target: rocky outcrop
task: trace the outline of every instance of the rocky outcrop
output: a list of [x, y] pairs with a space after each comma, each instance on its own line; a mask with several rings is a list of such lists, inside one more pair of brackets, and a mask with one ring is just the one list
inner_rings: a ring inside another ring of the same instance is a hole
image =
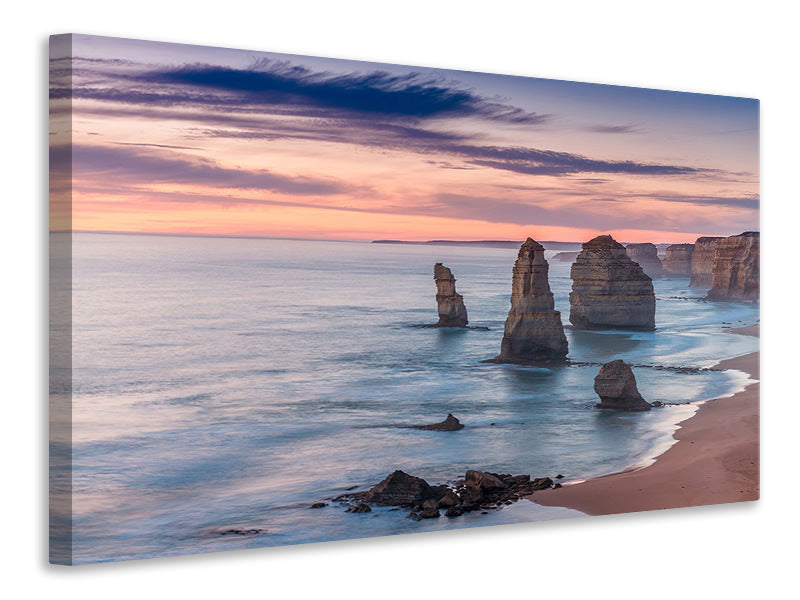
[[554, 310], [554, 301], [548, 279], [549, 266], [545, 259], [543, 246], [529, 237], [522, 245], [513, 269], [511, 307], [506, 320], [500, 353], [493, 361], [500, 362], [535, 363], [565, 360], [568, 350], [568, 345], [559, 312]]
[[692, 255], [690, 287], [703, 287], [710, 288], [712, 281], [712, 275], [716, 250], [719, 243], [726, 238], [720, 237], [701, 237], [696, 240]]
[[739, 235], [726, 238], [717, 244], [712, 275], [712, 285], [706, 297], [707, 300], [757, 302], [759, 298], [760, 280], [760, 267], [759, 263], [760, 247], [760, 237], [759, 232], [746, 232]]
[[569, 262], [573, 262], [578, 256], [579, 252], [559, 252], [553, 256], [552, 260], [556, 261]]
[[424, 425], [409, 426], [409, 428], [421, 430], [434, 431], [456, 431], [464, 428], [464, 425], [460, 423], [459, 419], [448, 413], [448, 414], [445, 420], [439, 423]]
[[338, 497], [337, 501], [350, 504], [346, 512], [370, 512], [369, 503], [410, 508], [412, 512], [407, 516], [415, 520], [440, 517], [440, 510], [444, 509], [446, 517], [457, 517], [467, 512], [500, 508], [532, 494], [536, 491], [561, 486], [548, 477], [531, 479], [530, 475], [513, 475], [467, 470], [464, 478], [446, 485], [431, 486], [423, 479], [409, 475], [397, 470], [367, 492], [358, 492]]
[[667, 247], [665, 259], [662, 263], [664, 275], [675, 277], [690, 277], [692, 273], [692, 257], [694, 250], [694, 244], [674, 244]]
[[651, 405], [641, 397], [637, 387], [635, 377], [630, 366], [620, 359], [604, 364], [594, 381], [594, 389], [602, 401], [595, 406], [599, 408], [603, 408], [632, 411], [645, 411], [650, 409]]
[[662, 277], [662, 263], [658, 256], [658, 251], [656, 246], [651, 243], [635, 243], [626, 246], [626, 251], [628, 255], [632, 260], [640, 265], [645, 273], [653, 279]]
[[365, 501], [381, 505], [402, 506], [420, 504], [432, 496], [432, 489], [424, 479], [412, 476], [400, 470], [396, 470], [382, 481], [367, 492], [364, 497]]
[[601, 235], [583, 244], [583, 249], [571, 267], [572, 289], [570, 296], [570, 322], [578, 329], [624, 329], [651, 330], [655, 328], [655, 296], [651, 278], [644, 272], [641, 266], [629, 257], [623, 245], [617, 242], [609, 235]]
[[463, 302], [463, 297], [456, 292], [455, 284], [456, 280], [453, 276], [450, 269], [446, 267], [441, 263], [436, 263], [434, 267], [434, 277], [437, 288], [437, 293], [436, 298], [438, 307], [439, 319], [437, 326], [442, 327], [465, 327], [468, 323], [467, 312]]

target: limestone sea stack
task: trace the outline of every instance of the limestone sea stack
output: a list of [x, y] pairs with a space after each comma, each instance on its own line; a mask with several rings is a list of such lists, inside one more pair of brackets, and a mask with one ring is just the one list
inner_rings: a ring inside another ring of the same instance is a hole
[[712, 276], [712, 285], [706, 297], [706, 300], [758, 302], [760, 285], [760, 268], [759, 264], [760, 244], [760, 237], [759, 232], [746, 232], [739, 235], [726, 238], [717, 245]]
[[596, 408], [603, 408], [632, 411], [645, 411], [651, 409], [651, 404], [644, 400], [640, 394], [637, 387], [635, 377], [630, 366], [622, 360], [616, 360], [604, 364], [594, 381], [594, 389], [600, 398], [600, 403], [596, 404]]
[[436, 263], [434, 267], [434, 277], [437, 288], [437, 293], [436, 297], [438, 308], [439, 320], [436, 326], [443, 327], [465, 327], [468, 323], [467, 311], [464, 305], [462, 295], [457, 293], [455, 284], [456, 280], [453, 276], [451, 270], [440, 263]]
[[560, 313], [554, 309], [554, 299], [549, 284], [548, 276], [549, 266], [544, 256], [544, 246], [528, 237], [520, 249], [513, 268], [511, 306], [506, 322], [501, 347], [501, 353], [493, 360], [500, 362], [534, 363], [565, 360], [568, 351], [568, 344], [563, 328]]
[[629, 257], [624, 246], [616, 241], [609, 235], [601, 235], [583, 244], [583, 249], [571, 267], [572, 289], [570, 296], [570, 322], [578, 329], [624, 329], [651, 330], [655, 328], [655, 296], [651, 278], [645, 273], [640, 265]]
[[690, 277], [692, 272], [691, 267], [694, 248], [694, 244], [674, 244], [667, 247], [665, 259], [662, 263], [664, 275], [678, 277]]
[[662, 275], [662, 263], [658, 256], [658, 251], [656, 246], [651, 243], [637, 243], [635, 244], [630, 244], [626, 246], [626, 252], [631, 259], [639, 264], [647, 275], [652, 278], [660, 278]]
[[711, 287], [715, 253], [718, 245], [725, 238], [721, 237], [701, 237], [696, 240], [692, 255], [690, 287]]

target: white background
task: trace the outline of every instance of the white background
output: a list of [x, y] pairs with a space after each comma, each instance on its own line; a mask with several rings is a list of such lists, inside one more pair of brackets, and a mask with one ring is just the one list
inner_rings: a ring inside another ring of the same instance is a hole
[[[798, 387], [791, 368], [796, 330], [797, 253], [793, 246], [798, 216], [798, 19], [789, 2], [598, 2], [418, 2], [322, 2], [158, 1], [104, 2], [8, 3], [3, 8], [2, 140], [3, 284], [2, 428], [3, 462], [1, 560], [3, 597], [126, 598], [267, 596], [272, 598], [373, 596], [393, 598], [511, 596], [686, 598], [788, 597], [796, 592], [798, 474], [797, 469]], [[762, 214], [764, 234], [762, 501], [755, 503], [526, 525], [73, 568], [46, 565], [46, 423], [47, 35], [66, 31], [281, 52], [755, 97], [762, 100]]]

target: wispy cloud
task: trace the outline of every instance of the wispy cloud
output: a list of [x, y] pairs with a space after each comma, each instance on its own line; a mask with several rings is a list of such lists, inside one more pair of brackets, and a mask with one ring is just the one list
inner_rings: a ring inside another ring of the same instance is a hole
[[349, 188], [338, 182], [304, 177], [290, 177], [263, 170], [248, 170], [222, 167], [212, 161], [164, 150], [113, 146], [73, 145], [50, 147], [51, 170], [57, 173], [72, 170], [72, 176], [76, 178], [108, 179], [118, 184], [127, 183], [144, 184], [170, 183], [196, 185], [235, 189], [254, 189], [294, 195], [327, 195], [343, 193]]
[[591, 125], [584, 128], [587, 131], [598, 133], [615, 134], [633, 134], [642, 133], [643, 129], [639, 126], [633, 124], [619, 125], [605, 125], [599, 124], [597, 125]]

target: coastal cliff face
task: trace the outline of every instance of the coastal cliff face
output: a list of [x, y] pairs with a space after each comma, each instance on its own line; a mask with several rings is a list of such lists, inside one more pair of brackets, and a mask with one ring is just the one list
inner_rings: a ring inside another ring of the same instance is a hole
[[694, 244], [674, 244], [667, 247], [665, 259], [662, 263], [664, 274], [677, 277], [689, 277], [692, 273], [692, 257], [694, 250]]
[[596, 408], [604, 408], [633, 411], [645, 411], [651, 409], [651, 404], [644, 400], [640, 394], [637, 387], [635, 377], [630, 366], [622, 360], [616, 360], [611, 362], [604, 364], [594, 381], [594, 389], [600, 398], [600, 403], [596, 404]]
[[658, 252], [656, 246], [651, 243], [639, 243], [635, 244], [630, 244], [626, 247], [626, 251], [629, 257], [635, 262], [639, 264], [647, 275], [652, 278], [658, 278], [662, 276], [662, 263], [658, 256]]
[[616, 241], [609, 235], [601, 235], [583, 244], [583, 249], [571, 267], [572, 289], [570, 296], [570, 322], [578, 329], [608, 329], [613, 328], [651, 330], [655, 328], [655, 296], [651, 278], [644, 272], [641, 266], [629, 257], [624, 246]]
[[456, 292], [455, 281], [450, 269], [446, 267], [441, 263], [436, 263], [434, 267], [434, 277], [437, 288], [437, 293], [436, 297], [438, 308], [439, 320], [436, 326], [443, 327], [465, 327], [468, 323], [467, 312], [463, 302], [463, 297]]
[[723, 239], [717, 246], [715, 256], [712, 277], [712, 285], [706, 297], [707, 300], [730, 301], [746, 301], [755, 302], [759, 301], [760, 275], [759, 257], [760, 253], [760, 237], [759, 232], [746, 232], [741, 234]]
[[718, 237], [699, 237], [694, 244], [694, 250], [692, 255], [690, 287], [710, 287], [712, 282], [712, 275], [716, 250], [719, 243], [726, 238]]
[[560, 361], [565, 359], [568, 351], [568, 345], [559, 312], [554, 310], [554, 301], [548, 279], [549, 265], [545, 259], [543, 246], [529, 237], [521, 247], [513, 269], [511, 307], [505, 324], [504, 335], [501, 346], [501, 352], [494, 360], [498, 362], [533, 362]]

